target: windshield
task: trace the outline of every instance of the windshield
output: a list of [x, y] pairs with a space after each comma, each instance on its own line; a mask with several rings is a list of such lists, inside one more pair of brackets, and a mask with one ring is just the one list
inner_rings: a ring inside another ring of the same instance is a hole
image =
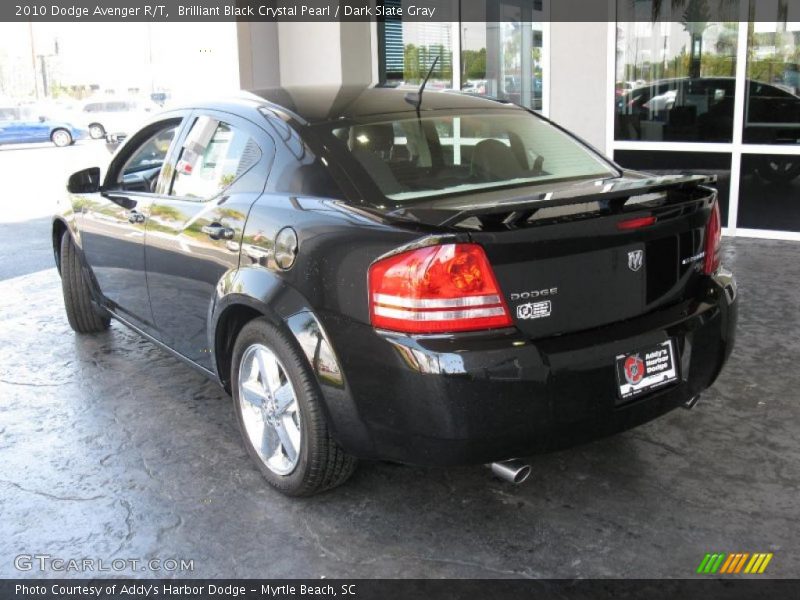
[[513, 114], [494, 114], [409, 117], [405, 115], [396, 119], [367, 124], [356, 124], [334, 128], [332, 132], [364, 169], [385, 197], [395, 201], [412, 200], [489, 189], [502, 186], [539, 184], [555, 180], [569, 180], [615, 176], [611, 166], [581, 144], [546, 121], [529, 114], [520, 112]]

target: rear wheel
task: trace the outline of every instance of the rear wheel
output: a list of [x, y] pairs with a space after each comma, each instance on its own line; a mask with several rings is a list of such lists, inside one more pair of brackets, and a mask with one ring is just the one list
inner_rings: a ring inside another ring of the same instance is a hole
[[65, 147], [71, 145], [73, 141], [71, 134], [67, 130], [63, 129], [56, 129], [51, 135], [51, 141], [58, 147]]
[[266, 319], [258, 318], [247, 324], [240, 333], [234, 347], [232, 365], [232, 385], [234, 408], [247, 451], [256, 462], [267, 481], [279, 491], [292, 496], [309, 496], [340, 485], [353, 473], [357, 461], [344, 452], [330, 435], [323, 409], [321, 396], [303, 357], [286, 335]]
[[97, 333], [108, 329], [110, 325], [110, 319], [98, 313], [91, 301], [91, 288], [83, 271], [77, 249], [69, 233], [64, 233], [61, 239], [60, 252], [60, 259], [63, 297], [68, 320], [72, 329], [79, 333]]
[[89, 134], [92, 139], [99, 139], [104, 137], [106, 133], [104, 127], [100, 124], [94, 123], [89, 126]]

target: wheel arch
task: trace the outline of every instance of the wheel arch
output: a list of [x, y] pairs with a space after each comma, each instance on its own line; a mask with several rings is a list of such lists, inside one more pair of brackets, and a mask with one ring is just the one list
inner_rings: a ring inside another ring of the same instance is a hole
[[[229, 389], [230, 364], [231, 356], [236, 337], [246, 323], [255, 318], [265, 317], [275, 325], [290, 333], [306, 358], [308, 366], [314, 371], [313, 359], [314, 355], [305, 348], [301, 338], [304, 332], [310, 329], [306, 319], [298, 319], [296, 315], [313, 313], [310, 303], [296, 290], [271, 271], [260, 267], [240, 269], [229, 273], [219, 282], [209, 329], [213, 336], [212, 345], [216, 372], [224, 386]], [[315, 315], [314, 321], [319, 322]]]
[[231, 386], [230, 377], [233, 348], [237, 337], [246, 324], [254, 319], [266, 316], [263, 310], [254, 307], [249, 302], [233, 300], [231, 304], [222, 310], [217, 320], [214, 335], [214, 362], [219, 380], [227, 392], [231, 394]]
[[72, 133], [70, 131], [67, 127], [60, 125], [56, 125], [58, 126], [53, 127], [50, 132], [50, 137], [51, 141], [56, 132], [61, 131], [63, 131], [67, 133], [72, 137]]
[[53, 222], [51, 236], [55, 261], [58, 272], [61, 273], [61, 242], [64, 235], [68, 234], [69, 228], [65, 221], [60, 218], [56, 218]]
[[209, 331], [213, 339], [209, 340], [213, 349], [214, 367], [219, 381], [227, 391], [231, 391], [230, 373], [233, 349], [237, 335], [251, 319], [264, 317], [289, 335], [296, 348], [304, 358], [324, 399], [323, 405], [328, 417], [332, 435], [346, 449], [372, 447], [371, 437], [360, 418], [339, 358], [319, 316], [302, 294], [281, 279], [274, 273], [262, 267], [249, 267], [228, 273], [218, 284], [215, 307], [210, 318]]

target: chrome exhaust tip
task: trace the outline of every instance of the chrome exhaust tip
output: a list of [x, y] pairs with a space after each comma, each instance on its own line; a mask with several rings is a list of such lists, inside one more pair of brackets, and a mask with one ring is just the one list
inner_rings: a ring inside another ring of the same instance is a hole
[[682, 408], [689, 410], [691, 410], [699, 401], [701, 397], [699, 394], [691, 398], [682, 404]]
[[503, 480], [516, 485], [520, 484], [527, 480], [531, 473], [531, 466], [519, 459], [510, 459], [508, 460], [495, 462], [488, 465], [494, 475]]

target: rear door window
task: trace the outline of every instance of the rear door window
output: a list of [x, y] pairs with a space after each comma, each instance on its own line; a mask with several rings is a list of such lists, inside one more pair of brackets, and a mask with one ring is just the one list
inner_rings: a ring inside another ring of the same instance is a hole
[[171, 193], [174, 196], [199, 199], [210, 199], [221, 193], [259, 161], [262, 153], [255, 141], [248, 133], [229, 124], [206, 116], [200, 116], [195, 122], [184, 142], [176, 167]]

